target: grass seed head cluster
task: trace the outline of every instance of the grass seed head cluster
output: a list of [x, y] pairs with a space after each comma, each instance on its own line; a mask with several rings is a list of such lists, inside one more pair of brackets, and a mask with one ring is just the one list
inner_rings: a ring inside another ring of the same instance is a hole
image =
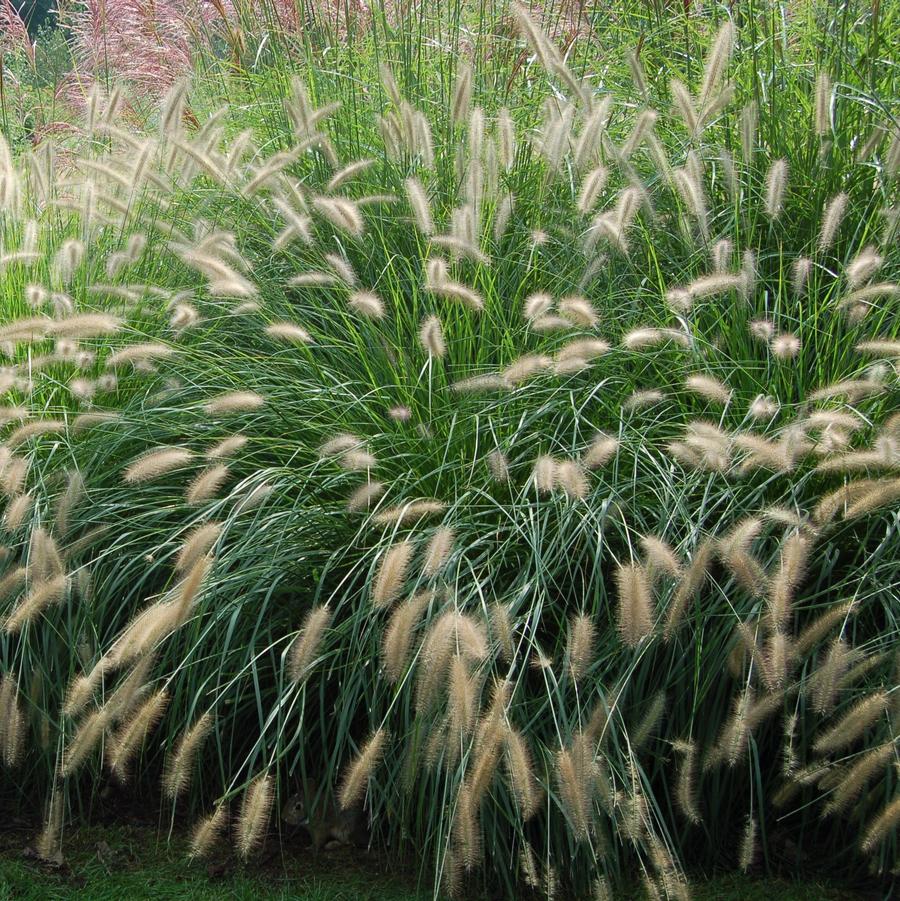
[[[729, 79], [740, 31], [727, 22], [713, 36], [703, 70], [658, 89], [634, 54], [623, 98], [576, 68], [522, 7], [512, 8], [532, 86], [544, 99], [536, 118], [482, 105], [473, 67], [459, 64], [443, 108], [423, 105], [382, 66], [380, 117], [364, 147], [336, 102], [314, 103], [303, 79], [294, 79], [277, 141], [229, 128], [227, 107], [196, 124], [187, 83], [176, 83], [161, 104], [158, 134], [135, 130], [117, 93], [92, 92], [79, 139], [20, 155], [0, 152], [4, 289], [19, 313], [1, 327], [3, 388], [0, 751], [4, 767], [48, 800], [41, 849], [54, 849], [79, 787], [104, 772], [121, 782], [160, 777], [166, 809], [196, 814], [191, 854], [202, 857], [227, 837], [246, 859], [265, 842], [279, 797], [310, 772], [347, 808], [364, 805], [375, 841], [411, 836], [451, 895], [476, 878], [607, 897], [616, 879], [639, 868], [653, 897], [688, 897], [685, 869], [709, 830], [747, 871], [773, 823], [840, 822], [834, 846], [884, 872], [895, 858], [900, 811], [897, 581], [900, 438], [895, 200], [900, 131], [887, 116], [852, 160], [836, 154], [832, 122], [846, 103], [824, 71], [808, 84], [809, 127], [775, 155], [761, 135], [769, 113]], [[832, 167], [827, 194], [812, 185], [820, 166]]]

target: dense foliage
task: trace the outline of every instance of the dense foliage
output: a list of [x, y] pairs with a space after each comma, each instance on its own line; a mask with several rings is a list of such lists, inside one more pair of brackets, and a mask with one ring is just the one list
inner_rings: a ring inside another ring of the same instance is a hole
[[7, 794], [47, 800], [41, 851], [51, 855], [86, 798], [110, 777], [152, 798], [161, 778], [164, 810], [198, 818], [194, 852], [204, 855], [224, 836], [230, 809], [237, 852], [248, 858], [276, 826], [282, 802], [311, 781], [348, 811], [363, 806], [372, 841], [400, 853], [413, 848], [451, 894], [480, 878], [511, 896], [525, 884], [542, 894], [603, 892], [639, 871], [659, 897], [684, 897], [687, 866], [817, 858], [890, 878], [897, 857], [899, 464], [897, 182], [900, 149], [890, 65], [878, 53], [892, 22], [844, 6], [777, 23], [773, 6], [734, 24], [698, 12], [669, 21], [641, 8], [606, 24], [618, 37], [637, 24], [652, 31], [622, 66], [596, 54], [603, 14], [574, 25], [565, 52], [518, 7], [491, 20], [412, 10], [395, 32], [385, 19], [360, 49], [289, 75], [287, 66], [215, 68], [169, 89], [158, 115], [139, 87], [90, 90], [80, 122], [0, 161], [4, 282], [3, 533], [0, 723]]

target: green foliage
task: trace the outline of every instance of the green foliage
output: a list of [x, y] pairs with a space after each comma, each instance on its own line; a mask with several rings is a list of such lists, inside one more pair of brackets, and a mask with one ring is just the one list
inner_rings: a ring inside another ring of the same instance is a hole
[[34, 65], [22, 68], [22, 79], [29, 88], [37, 93], [47, 89], [55, 90], [72, 71], [72, 55], [62, 30], [45, 24], [37, 32], [34, 43], [35, 51]]
[[31, 35], [39, 36], [41, 30], [53, 24], [55, 16], [55, 6], [53, 0], [12, 0], [12, 4], [22, 18]]
[[[502, 11], [418, 10], [396, 28], [379, 19], [359, 52], [310, 52], [297, 84], [280, 55], [248, 40], [244, 69], [207, 71], [186, 96], [171, 94], [156, 141], [114, 112], [98, 96], [86, 139], [61, 142], [74, 170], [30, 168], [28, 215], [5, 215], [3, 248], [22, 247], [31, 213], [38, 222], [34, 268], [10, 260], [3, 289], [10, 317], [24, 315], [27, 284], [70, 294], [76, 311], [116, 313], [126, 324], [114, 336], [88, 335], [80, 372], [49, 347], [11, 332], [10, 400], [66, 427], [35, 439], [6, 426], [10, 459], [29, 459], [27, 482], [7, 487], [8, 569], [28, 567], [26, 592], [41, 584], [34, 531], [49, 528], [64, 553], [65, 601], [34, 614], [10, 596], [0, 658], [17, 677], [29, 742], [9, 792], [24, 803], [53, 786], [63, 764], [66, 815], [77, 815], [127, 742], [112, 694], [144, 660], [145, 692], [167, 690], [168, 708], [131, 763], [136, 791], [149, 795], [181, 735], [208, 709], [216, 719], [178, 807], [199, 815], [227, 802], [236, 813], [245, 789], [262, 772], [273, 777], [280, 802], [310, 775], [335, 794], [368, 735], [383, 727], [391, 737], [361, 784], [374, 844], [416, 852], [438, 879], [471, 862], [463, 877], [512, 897], [529, 878], [529, 853], [541, 878], [582, 894], [597, 875], [621, 885], [642, 865], [675, 897], [686, 863], [736, 864], [748, 817], [757, 824], [749, 862], [777, 865], [786, 846], [841, 867], [889, 871], [897, 842], [890, 830], [860, 856], [859, 839], [897, 794], [897, 772], [883, 765], [830, 820], [821, 813], [863, 753], [897, 740], [897, 396], [896, 95], [882, 50], [895, 18], [846, 4], [780, 23], [769, 5], [745, 17], [728, 74], [736, 95], [693, 133], [671, 109], [670, 80], [679, 77], [698, 98], [716, 16], [668, 17], [648, 6], [595, 12], [565, 60], [539, 37], [527, 51]], [[542, 332], [522, 312], [534, 293], [583, 296], [594, 310]], [[660, 536], [685, 568], [718, 542], [704, 580], [677, 605], [684, 574], [665, 574], [641, 541]], [[245, 437], [218, 489], [192, 504], [188, 485], [208, 471], [210, 448], [237, 432]], [[421, 590], [429, 593], [411, 627], [410, 654], [397, 663], [383, 647], [395, 610]], [[641, 48], [647, 96], [633, 86], [626, 63], [597, 53], [595, 34]], [[863, 302], [847, 274], [869, 246], [883, 258], [875, 280], [892, 286]], [[876, 713], [845, 747], [823, 747], [833, 724], [866, 697]], [[107, 758], [68, 765], [90, 713], [100, 711]], [[175, 445], [193, 456], [155, 479], [130, 469], [145, 451]], [[649, 609], [616, 587], [626, 566], [656, 570]], [[578, 160], [580, 130], [607, 91], [615, 98], [608, 124]], [[210, 556], [200, 593], [182, 605], [185, 550]], [[297, 273], [339, 272], [329, 253], [350, 265], [356, 284], [290, 285]], [[451, 119], [463, 54], [475, 60], [473, 104]], [[590, 210], [578, 206], [587, 174], [602, 157], [610, 179]], [[436, 230], [417, 227], [405, 180], [421, 180]], [[517, 149], [506, 168], [496, 118], [505, 105], [516, 120]], [[431, 570], [421, 562], [440, 525], [454, 530], [448, 557]], [[51, 263], [66, 239], [79, 237], [88, 253], [67, 275]], [[307, 615], [327, 604], [328, 626], [298, 662]], [[820, 239], [828, 206], [843, 191], [848, 205], [833, 242]], [[617, 442], [607, 461], [587, 472], [584, 453], [599, 432]], [[424, 498], [442, 505], [417, 523], [383, 514]], [[262, 397], [225, 416], [206, 405], [232, 390]], [[524, 781], [510, 775], [514, 735], [523, 737], [533, 769]], [[439, 317], [446, 356], [419, 345], [427, 316]], [[57, 508], [77, 472], [86, 492], [62, 525]], [[385, 562], [408, 539], [418, 556], [393, 578]], [[385, 315], [365, 316], [352, 302], [357, 289], [378, 294]], [[297, 322], [313, 340], [279, 343], [267, 328]], [[60, 712], [82, 674], [94, 674], [82, 708]], [[377, 479], [371, 510], [346, 510], [352, 492]], [[593, 647], [579, 649], [569, 636], [579, 614], [594, 628]], [[788, 161], [783, 209], [775, 210], [772, 163]], [[362, 157], [374, 163], [330, 187], [339, 166]], [[220, 525], [211, 547], [187, 544], [196, 527]], [[792, 579], [783, 559], [801, 544], [809, 556]], [[140, 612], [171, 616], [156, 632], [138, 629]], [[803, 630], [830, 612], [831, 628], [804, 643]], [[86, 430], [77, 415], [101, 410], [117, 416]], [[723, 274], [732, 281], [708, 296], [696, 280]], [[11, 520], [26, 487], [35, 502], [20, 525]], [[311, 136], [310, 145], [264, 175], [273, 159]], [[549, 456], [552, 484], [541, 491], [534, 465]], [[402, 98], [378, 78], [380, 62], [391, 64]], [[652, 131], [634, 132], [646, 106], [660, 111]], [[793, 288], [795, 260], [811, 261], [803, 290]], [[648, 350], [633, 331], [671, 329]], [[697, 373], [725, 385], [696, 392], [686, 380]], [[323, 444], [345, 433], [359, 442], [322, 454]], [[416, 110], [429, 120], [434, 158], [415, 121]], [[311, 114], [336, 99], [342, 108], [309, 126]], [[767, 340], [758, 321], [785, 338], [786, 354]], [[571, 348], [578, 339], [608, 342], [604, 352]], [[778, 409], [754, 416], [760, 396], [777, 398]], [[830, 696], [823, 674], [843, 649]], [[818, 507], [849, 481], [858, 492]], [[632, 401], [648, 389], [662, 394], [645, 408]], [[745, 542], [725, 540], [759, 516]], [[120, 349], [138, 365], [108, 365]], [[756, 102], [758, 129], [739, 112]], [[730, 89], [721, 74], [706, 102]], [[434, 258], [449, 262], [435, 289]], [[671, 290], [694, 285], [693, 305]], [[860, 159], [874, 128], [886, 132]], [[817, 100], [818, 71], [832, 76]], [[485, 391], [457, 390], [475, 376]], [[684, 759], [697, 765], [686, 791]], [[171, 355], [136, 348], [161, 342]], [[504, 198], [516, 204], [501, 228]], [[695, 790], [702, 822], [688, 809]], [[699, 183], [705, 211], [690, 197]]]

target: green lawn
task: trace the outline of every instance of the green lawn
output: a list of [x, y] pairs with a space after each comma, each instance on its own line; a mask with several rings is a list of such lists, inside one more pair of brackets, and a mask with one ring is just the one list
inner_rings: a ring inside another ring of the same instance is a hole
[[317, 856], [296, 846], [281, 853], [267, 849], [246, 868], [225, 852], [211, 862], [191, 863], [185, 859], [184, 846], [179, 840], [166, 845], [165, 835], [143, 827], [84, 828], [66, 842], [67, 861], [60, 868], [40, 863], [22, 854], [22, 843], [5, 842], [0, 855], [0, 901], [27, 899], [134, 899], [150, 897], [157, 899], [302, 899], [306, 901], [369, 901], [410, 901], [427, 898], [427, 893], [417, 893], [413, 882], [386, 874], [378, 860], [359, 851], [322, 854]]
[[[183, 855], [183, 846], [177, 840], [167, 847], [163, 836], [143, 827], [124, 827], [115, 829], [84, 828], [67, 841], [67, 859], [62, 866], [45, 865], [23, 853], [24, 841], [5, 835], [0, 848], [0, 901], [60, 901], [74, 899], [122, 901], [126, 899], [213, 899], [326, 901], [424, 901], [432, 895], [426, 886], [417, 890], [414, 879], [386, 871], [380, 859], [361, 851], [324, 853], [317, 856], [296, 846], [280, 852], [272, 850], [246, 869], [227, 856], [210, 864], [188, 864]], [[773, 879], [757, 879], [728, 874], [694, 885], [693, 898], [699, 901], [860, 901], [864, 896], [840, 887], [807, 882], [797, 883]], [[646, 897], [637, 890], [622, 895], [623, 901]]]

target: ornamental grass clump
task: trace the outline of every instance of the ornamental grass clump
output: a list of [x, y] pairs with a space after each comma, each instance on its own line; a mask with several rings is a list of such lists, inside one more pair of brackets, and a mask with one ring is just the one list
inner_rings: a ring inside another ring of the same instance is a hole
[[[376, 118], [365, 125], [301, 75], [262, 129], [237, 130], [246, 111], [236, 103], [198, 121], [202, 91], [179, 82], [165, 97], [152, 133], [96, 89], [79, 132], [54, 152], [0, 153], [4, 278], [11, 319], [0, 331], [3, 353], [0, 752], [22, 796], [43, 794], [49, 815], [41, 847], [54, 847], [76, 796], [111, 776], [129, 784], [160, 779], [168, 815], [193, 818], [192, 857], [220, 849], [234, 811], [233, 850], [246, 860], [275, 838], [277, 805], [309, 774], [342, 806], [365, 812], [372, 842], [398, 852], [414, 846], [441, 887], [462, 897], [479, 879], [513, 897], [520, 886], [599, 897], [638, 871], [658, 897], [685, 897], [687, 866], [725, 859], [746, 871], [760, 858], [776, 824], [804, 851], [885, 874], [897, 858], [898, 513], [900, 452], [895, 121], [800, 67], [785, 70], [792, 96], [803, 97], [810, 121], [773, 122], [740, 73], [751, 38], [729, 23], [710, 36], [705, 68], [657, 78], [656, 49], [631, 59], [632, 88], [592, 77], [515, 5], [513, 44], [528, 88], [543, 104], [497, 108], [472, 66], [458, 64], [438, 105], [388, 65], [380, 69]], [[872, 127], [884, 131], [862, 160], [855, 151]]]

